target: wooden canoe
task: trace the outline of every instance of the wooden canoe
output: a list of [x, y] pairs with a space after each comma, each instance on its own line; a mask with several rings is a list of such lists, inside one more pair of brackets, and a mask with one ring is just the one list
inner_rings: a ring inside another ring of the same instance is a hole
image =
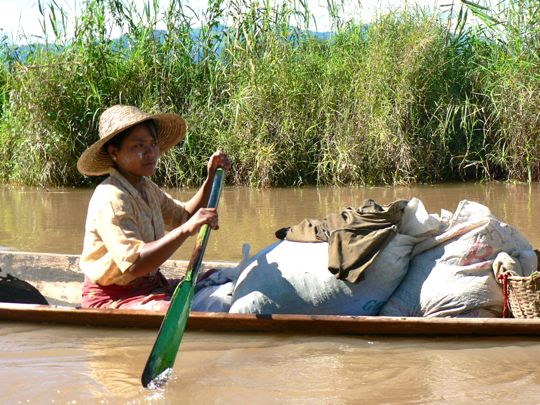
[[[220, 313], [192, 312], [186, 329], [193, 331], [228, 332], [251, 332], [338, 335], [360, 335], [433, 336], [456, 335], [483, 336], [540, 336], [540, 319], [454, 318], [405, 318], [374, 316], [281, 315], [232, 314]], [[0, 252], [0, 268], [3, 275], [8, 273], [29, 282], [41, 291], [49, 301], [61, 305], [43, 305], [0, 303], [0, 321], [9, 322], [30, 322], [84, 326], [129, 327], [158, 329], [164, 315], [150, 311], [110, 309], [81, 309], [76, 307], [81, 291], [82, 276], [78, 268], [78, 257], [74, 255], [63, 255], [16, 252]], [[185, 269], [187, 262], [179, 261], [168, 261], [163, 268], [165, 275], [178, 277]], [[205, 267], [210, 268], [231, 266], [235, 263], [206, 262]]]

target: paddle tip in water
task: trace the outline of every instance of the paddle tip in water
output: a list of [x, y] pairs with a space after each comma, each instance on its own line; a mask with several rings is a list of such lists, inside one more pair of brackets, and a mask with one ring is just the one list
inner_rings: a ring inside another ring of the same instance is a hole
[[154, 389], [158, 389], [162, 387], [166, 384], [173, 373], [173, 368], [167, 368], [162, 372], [152, 379], [151, 376], [145, 376], [144, 374], [141, 380], [143, 387], [151, 390]]

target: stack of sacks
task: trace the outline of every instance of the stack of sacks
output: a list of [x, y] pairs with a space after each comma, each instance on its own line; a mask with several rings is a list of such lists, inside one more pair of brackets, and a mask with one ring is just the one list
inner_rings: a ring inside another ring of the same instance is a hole
[[364, 280], [354, 284], [337, 278], [328, 270], [328, 243], [305, 243], [285, 241], [278, 242], [269, 246], [242, 263], [236, 271], [239, 275], [236, 280], [227, 280], [227, 286], [208, 285], [196, 293], [193, 310], [217, 310], [226, 311], [230, 303], [229, 313], [250, 313], [267, 314], [274, 313], [356, 315], [377, 315], [381, 308], [406, 275], [411, 251], [415, 245], [429, 237], [437, 234], [447, 225], [441, 218], [428, 214], [420, 200], [413, 198], [407, 204], [397, 233], [364, 273]]
[[525, 276], [533, 272], [537, 267], [537, 258], [529, 242], [514, 228], [497, 220], [485, 206], [469, 201], [461, 201], [451, 219], [447, 230], [416, 245], [411, 255], [412, 259], [408, 273], [399, 287], [381, 310], [380, 315], [391, 316], [436, 317], [501, 317], [503, 308], [503, 297], [501, 288], [493, 272], [494, 261], [499, 254], [504, 252], [517, 260], [520, 264], [515, 268]]
[[454, 214], [443, 210], [440, 216], [428, 215], [420, 200], [414, 198], [408, 202], [396, 235], [377, 257], [373, 264], [364, 273], [364, 279], [355, 284], [335, 278], [328, 269], [328, 245], [324, 243], [305, 243], [281, 241], [267, 247], [250, 258], [246, 249], [242, 263], [236, 268], [214, 273], [199, 283], [193, 306], [193, 310], [239, 313], [281, 313], [434, 317], [500, 317], [503, 309], [502, 291], [493, 272], [503, 258], [516, 264], [512, 267], [516, 275], [529, 276], [537, 267], [537, 257], [528, 241], [514, 228], [497, 220], [485, 206], [469, 201], [461, 201]]

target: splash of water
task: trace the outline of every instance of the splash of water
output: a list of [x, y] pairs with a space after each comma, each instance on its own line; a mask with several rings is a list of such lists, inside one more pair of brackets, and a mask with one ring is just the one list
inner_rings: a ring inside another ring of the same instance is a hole
[[153, 390], [163, 388], [169, 379], [173, 372], [173, 368], [168, 368], [158, 375], [149, 383], [147, 387], [148, 389]]

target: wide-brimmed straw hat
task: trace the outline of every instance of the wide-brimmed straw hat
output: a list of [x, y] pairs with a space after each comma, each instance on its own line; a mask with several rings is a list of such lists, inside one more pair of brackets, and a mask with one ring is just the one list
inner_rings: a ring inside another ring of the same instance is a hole
[[116, 105], [107, 109], [101, 114], [99, 122], [99, 140], [90, 146], [80, 157], [77, 164], [77, 169], [83, 174], [90, 176], [97, 176], [107, 174], [113, 165], [113, 161], [104, 146], [108, 141], [128, 128], [146, 121], [153, 120], [155, 124], [157, 132], [157, 139], [161, 154], [165, 152], [182, 140], [186, 131], [186, 123], [181, 117], [173, 113], [151, 114], [144, 113], [134, 106], [120, 105]]

